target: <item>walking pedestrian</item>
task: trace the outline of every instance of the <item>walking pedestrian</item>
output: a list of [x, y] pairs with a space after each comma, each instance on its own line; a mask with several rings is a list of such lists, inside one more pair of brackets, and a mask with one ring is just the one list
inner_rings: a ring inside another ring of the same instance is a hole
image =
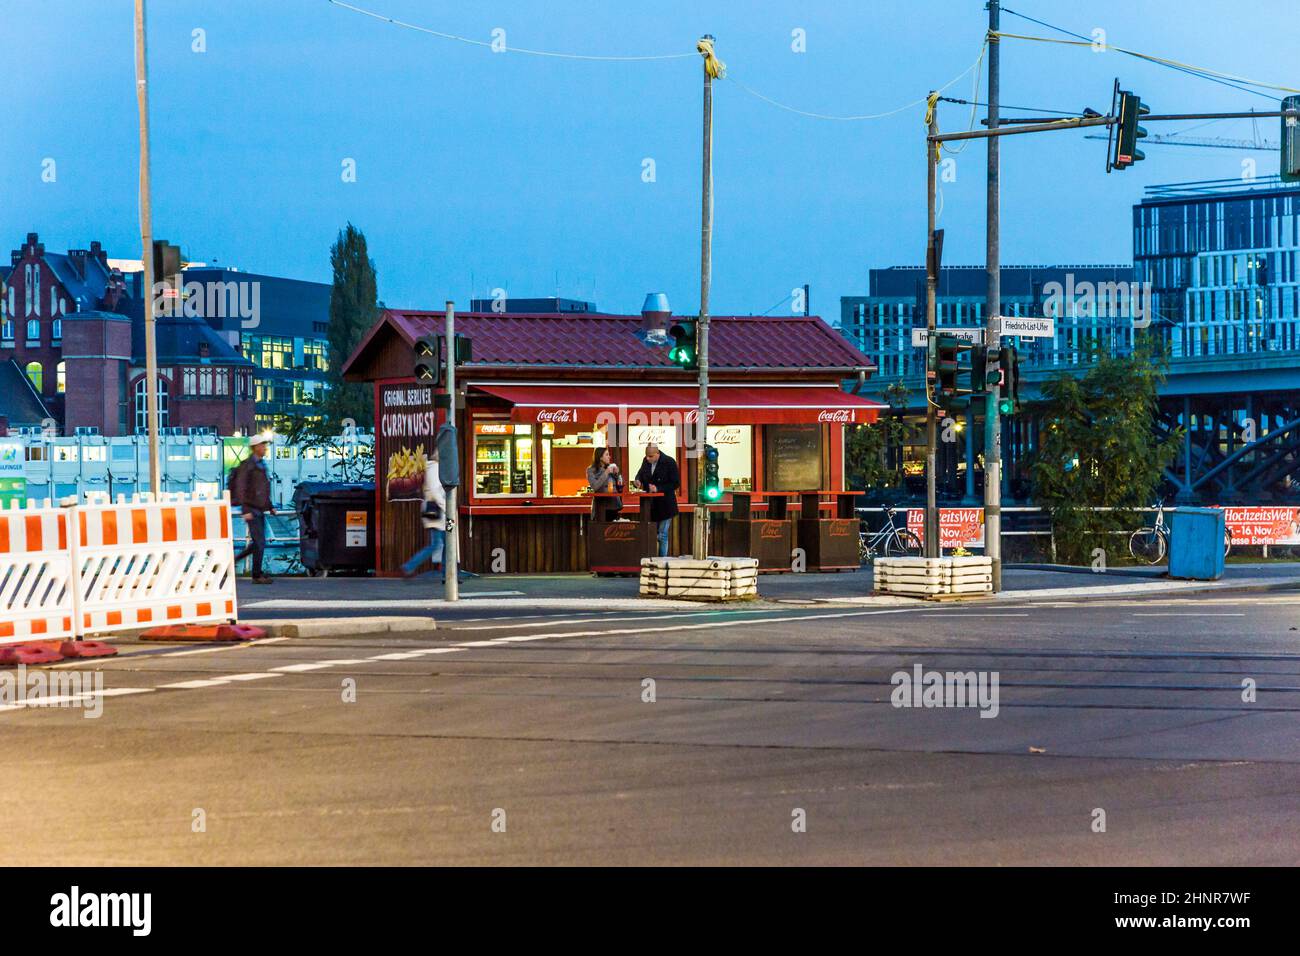
[[437, 451], [435, 447], [427, 458], [424, 479], [422, 521], [428, 535], [428, 543], [410, 558], [401, 568], [405, 577], [409, 578], [415, 576], [417, 569], [426, 561], [431, 561], [442, 568], [444, 582], [446, 578], [446, 570], [443, 558], [445, 547], [446, 523], [446, 492], [440, 479]]
[[587, 481], [593, 495], [613, 493], [614, 497], [592, 497], [591, 520], [615, 521], [623, 508], [620, 495], [623, 490], [623, 479], [617, 464], [613, 462], [611, 449], [599, 446], [595, 451], [592, 464], [587, 470]]
[[680, 485], [680, 475], [677, 463], [671, 456], [662, 453], [654, 442], [646, 445], [646, 453], [635, 480], [638, 486], [650, 492], [661, 492], [662, 496], [652, 500], [651, 519], [658, 523], [657, 533], [659, 557], [668, 557], [669, 539], [673, 519], [678, 513], [676, 493]]
[[231, 472], [229, 484], [233, 506], [240, 508], [249, 536], [248, 544], [235, 558], [236, 563], [251, 555], [251, 581], [256, 584], [271, 584], [273, 579], [262, 571], [266, 542], [266, 516], [276, 514], [272, 504], [270, 479], [265, 460], [272, 438], [271, 433], [263, 432], [253, 437], [250, 442], [250, 454]]

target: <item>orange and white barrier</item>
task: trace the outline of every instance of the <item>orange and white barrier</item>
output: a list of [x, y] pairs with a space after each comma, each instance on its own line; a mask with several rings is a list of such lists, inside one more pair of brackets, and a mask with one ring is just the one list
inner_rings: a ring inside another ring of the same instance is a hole
[[219, 498], [176, 494], [141, 495], [111, 503], [105, 498], [65, 508], [36, 508], [0, 512], [0, 642], [83, 636], [90, 633], [171, 624], [203, 624], [235, 621], [237, 614], [231, 509], [227, 494]]
[[68, 586], [71, 573], [67, 510], [53, 507], [47, 499], [42, 506], [30, 501], [30, 507], [0, 510], [0, 644], [67, 638], [74, 636], [74, 616], [73, 589]]

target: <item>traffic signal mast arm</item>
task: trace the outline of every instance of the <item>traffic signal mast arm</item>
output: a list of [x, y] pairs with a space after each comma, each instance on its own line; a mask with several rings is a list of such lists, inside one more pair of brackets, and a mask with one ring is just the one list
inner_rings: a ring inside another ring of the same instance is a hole
[[[926, 138], [932, 143], [940, 143], [974, 139], [982, 139], [1030, 133], [1114, 125], [1119, 122], [1119, 117], [1114, 116], [1067, 118], [1057, 121], [1002, 127], [990, 130], [971, 130], [951, 133], [930, 135]], [[1300, 117], [1300, 108], [1273, 112], [1250, 111], [1240, 112], [1182, 114], [1149, 114], [1142, 117], [1142, 122], [1205, 120], [1214, 119]]]

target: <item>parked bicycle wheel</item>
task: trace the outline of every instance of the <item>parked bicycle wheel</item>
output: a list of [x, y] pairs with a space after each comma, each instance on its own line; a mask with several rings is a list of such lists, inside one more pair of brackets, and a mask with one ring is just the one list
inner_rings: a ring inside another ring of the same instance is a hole
[[1224, 555], [1225, 559], [1230, 553], [1233, 543], [1231, 529], [1225, 526], [1225, 540]]
[[1163, 532], [1154, 528], [1142, 528], [1134, 531], [1129, 540], [1129, 551], [1135, 559], [1153, 565], [1160, 563], [1164, 558], [1167, 551], [1167, 538]]
[[860, 530], [859, 537], [859, 554], [860, 564], [865, 564], [870, 560], [871, 556], [870, 537], [868, 532], [864, 530]]
[[909, 530], [900, 529], [884, 540], [883, 552], [886, 557], [919, 557], [923, 552], [923, 544], [917, 535]]

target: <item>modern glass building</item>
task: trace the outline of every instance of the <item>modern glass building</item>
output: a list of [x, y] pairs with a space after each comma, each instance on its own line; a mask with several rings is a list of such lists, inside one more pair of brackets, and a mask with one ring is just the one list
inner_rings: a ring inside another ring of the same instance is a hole
[[1300, 184], [1283, 184], [1275, 175], [1247, 182], [1237, 179], [1152, 186], [1133, 211], [1135, 273], [1139, 281], [1152, 283], [1155, 327], [1168, 342], [1174, 359], [1300, 350], [1300, 283], [1297, 279], [1297, 250], [1300, 246]]
[[[1088, 337], [1100, 337], [1113, 350], [1131, 346], [1133, 321], [1128, 302], [1134, 270], [1128, 265], [1055, 265], [1051, 266], [1003, 266], [1001, 272], [1002, 313], [1009, 316], [1054, 316], [1055, 338], [1007, 339], [1019, 349], [1022, 360], [1033, 365], [1062, 366], [1079, 364]], [[885, 383], [923, 375], [925, 350], [912, 345], [912, 331], [925, 326], [925, 268], [897, 266], [870, 270], [868, 295], [841, 297], [841, 333], [879, 363], [876, 380]], [[941, 268], [937, 289], [936, 322], [938, 327], [981, 327], [985, 324], [986, 274], [985, 266], [953, 266]]]

